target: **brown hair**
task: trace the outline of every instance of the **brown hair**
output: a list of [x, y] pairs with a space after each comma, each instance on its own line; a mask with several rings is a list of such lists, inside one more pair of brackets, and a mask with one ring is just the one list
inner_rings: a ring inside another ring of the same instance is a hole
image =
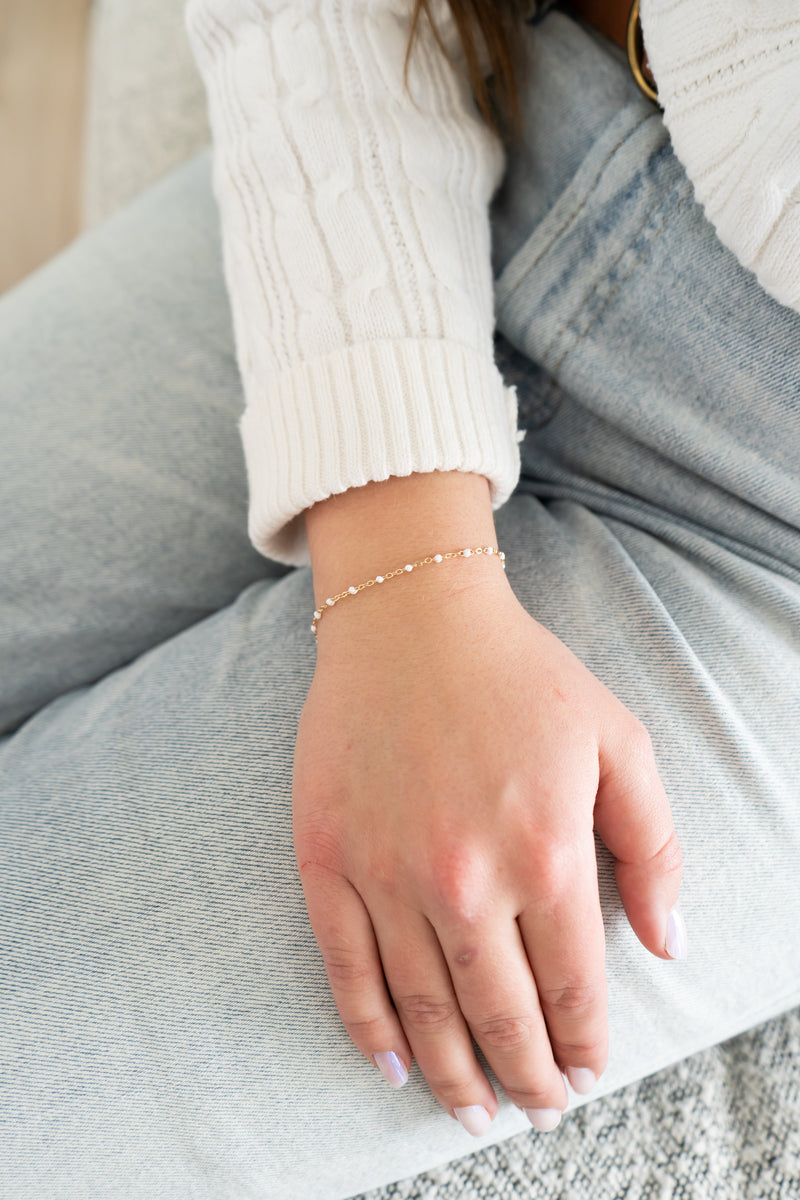
[[[519, 135], [521, 124], [519, 81], [522, 66], [519, 53], [521, 39], [515, 35], [524, 17], [530, 13], [532, 6], [529, 0], [447, 0], [463, 47], [470, 83], [478, 108], [489, 126], [505, 140]], [[415, 0], [405, 61], [405, 78], [407, 83], [409, 61], [422, 16], [427, 18], [440, 49], [449, 57], [430, 13], [430, 0]], [[480, 67], [479, 51], [476, 36], [480, 37], [487, 52], [494, 83], [495, 106]]]

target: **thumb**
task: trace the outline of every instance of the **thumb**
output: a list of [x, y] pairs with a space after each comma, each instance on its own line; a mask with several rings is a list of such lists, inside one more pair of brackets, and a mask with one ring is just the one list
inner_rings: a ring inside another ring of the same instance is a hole
[[608, 730], [600, 747], [600, 776], [595, 808], [595, 826], [604, 843], [616, 860], [615, 873], [618, 890], [631, 926], [642, 944], [653, 954], [664, 959], [686, 957], [687, 943], [685, 927], [677, 905], [682, 872], [682, 857], [666, 793], [659, 777], [648, 731], [625, 710], [625, 721]]

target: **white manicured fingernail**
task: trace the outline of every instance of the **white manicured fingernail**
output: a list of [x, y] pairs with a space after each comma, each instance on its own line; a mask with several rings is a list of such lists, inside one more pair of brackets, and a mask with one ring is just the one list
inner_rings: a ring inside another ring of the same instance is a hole
[[407, 1082], [408, 1072], [404, 1064], [393, 1051], [377, 1052], [374, 1056], [374, 1060], [378, 1068], [385, 1079], [393, 1088], [399, 1089]]
[[671, 911], [668, 918], [665, 942], [665, 949], [670, 958], [675, 960], [686, 959], [688, 951], [688, 940], [686, 928], [683, 918], [678, 906], [675, 906]]
[[567, 1067], [565, 1073], [570, 1086], [574, 1092], [581, 1095], [585, 1095], [591, 1092], [596, 1085], [597, 1079], [594, 1073], [588, 1068], [581, 1068]]
[[460, 1108], [454, 1108], [453, 1112], [460, 1123], [466, 1131], [474, 1137], [478, 1137], [487, 1133], [492, 1123], [492, 1119], [487, 1110], [481, 1106], [474, 1105]]
[[553, 1108], [538, 1109], [526, 1108], [525, 1113], [532, 1126], [540, 1132], [549, 1132], [555, 1129], [560, 1122], [562, 1114], [560, 1110]]

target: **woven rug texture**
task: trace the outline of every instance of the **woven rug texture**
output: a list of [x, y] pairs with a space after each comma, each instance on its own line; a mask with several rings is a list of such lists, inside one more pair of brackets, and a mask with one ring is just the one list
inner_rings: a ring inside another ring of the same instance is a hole
[[553, 1134], [526, 1133], [418, 1177], [365, 1193], [359, 1200], [794, 1200], [800, 1196], [800, 1009], [795, 1011], [614, 1094], [588, 1104], [567, 1116]]

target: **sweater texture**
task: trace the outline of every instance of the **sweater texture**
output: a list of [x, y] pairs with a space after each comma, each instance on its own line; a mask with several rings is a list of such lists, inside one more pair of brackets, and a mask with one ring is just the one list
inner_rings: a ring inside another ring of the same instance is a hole
[[[412, 4], [404, 0], [189, 0], [186, 25], [206, 88], [215, 149], [214, 184], [222, 221], [226, 274], [246, 404], [240, 425], [250, 488], [249, 534], [263, 554], [297, 566], [308, 561], [304, 511], [318, 501], [372, 481], [436, 470], [474, 472], [488, 477], [495, 508], [508, 498], [520, 474], [515, 397], [495, 366], [489, 203], [504, 174], [505, 156], [500, 139], [485, 126], [471, 95], [457, 33], [445, 0], [434, 0], [431, 11], [450, 58], [443, 55], [426, 20], [421, 23], [405, 82], [404, 70]], [[793, 0], [642, 0], [643, 30], [673, 144], [722, 240], [780, 302], [800, 309], [800, 2]]]

